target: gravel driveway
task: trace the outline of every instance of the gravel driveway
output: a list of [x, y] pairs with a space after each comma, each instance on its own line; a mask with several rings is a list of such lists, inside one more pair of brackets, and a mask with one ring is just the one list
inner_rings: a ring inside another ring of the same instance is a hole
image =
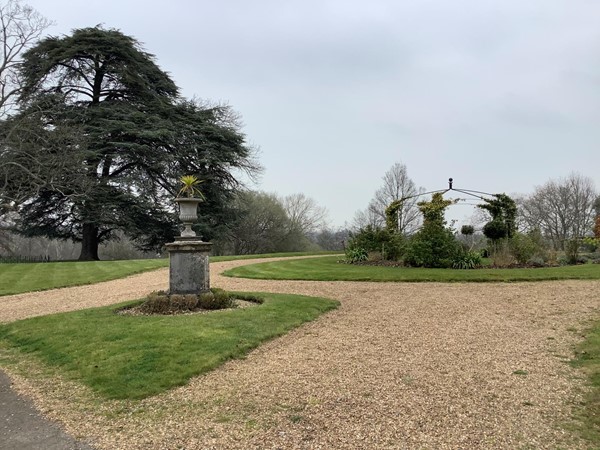
[[[142, 401], [101, 401], [86, 388], [67, 380], [52, 379], [30, 372], [29, 381], [13, 375], [15, 389], [31, 397], [44, 414], [61, 424], [69, 433], [101, 449], [391, 449], [588, 448], [560, 424], [569, 423], [571, 408], [580, 403], [585, 386], [580, 374], [566, 364], [578, 339], [587, 319], [600, 317], [600, 283], [596, 281], [571, 281], [527, 283], [469, 284], [272, 281], [225, 278], [217, 273], [254, 260], [212, 263], [212, 286], [235, 290], [296, 293], [334, 298], [341, 302], [340, 308], [252, 352], [246, 359], [228, 362], [219, 369], [191, 380], [188, 385]], [[114, 303], [142, 296], [149, 291], [166, 288], [168, 273], [166, 269], [94, 285], [1, 298], [0, 322], [35, 315]]]

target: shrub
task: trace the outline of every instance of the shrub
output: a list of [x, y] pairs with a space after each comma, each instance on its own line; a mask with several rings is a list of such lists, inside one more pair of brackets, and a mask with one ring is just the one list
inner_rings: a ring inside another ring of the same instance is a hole
[[535, 256], [533, 257], [527, 261], [527, 265], [528, 264], [534, 267], [542, 267], [546, 266], [546, 262], [544, 258], [537, 256]]
[[492, 262], [492, 265], [499, 268], [511, 266], [515, 261], [515, 260], [510, 250], [508, 240], [504, 239], [499, 241], [491, 243], [489, 250], [488, 248]]
[[576, 264], [585, 264], [591, 261], [591, 259], [589, 256], [585, 255], [578, 255], [576, 260]]
[[156, 291], [149, 294], [145, 302], [138, 307], [140, 311], [145, 314], [170, 314], [176, 311], [189, 311], [195, 309], [198, 304], [198, 297], [192, 294], [188, 295], [170, 295], [163, 291]]
[[480, 267], [482, 262], [481, 254], [478, 252], [471, 251], [458, 255], [457, 255], [453, 261], [452, 266], [455, 269], [474, 269]]
[[405, 264], [415, 267], [446, 268], [452, 267], [453, 261], [464, 252], [460, 245], [450, 230], [442, 227], [432, 226], [424, 226], [421, 230], [411, 237], [405, 250], [404, 259]]
[[192, 294], [183, 295], [175, 294], [169, 294], [163, 291], [152, 292], [146, 299], [137, 309], [143, 314], [171, 314], [197, 310], [214, 310], [232, 308], [237, 307], [235, 300], [244, 300], [256, 303], [263, 303], [262, 299], [253, 295], [232, 294], [221, 289], [211, 289], [211, 291], [198, 295]]
[[600, 248], [600, 238], [586, 237], [583, 240], [583, 245], [585, 246], [586, 250], [590, 252], [594, 252]]
[[545, 260], [547, 259], [547, 251], [542, 237], [540, 233], [536, 231], [525, 234], [521, 233], [515, 233], [509, 242], [510, 251], [519, 264], [528, 264], [530, 260], [534, 257]]
[[379, 229], [369, 225], [351, 236], [348, 245], [348, 250], [353, 250], [357, 249], [364, 250], [367, 254], [370, 252], [380, 252], [383, 259], [390, 260], [398, 260], [403, 254], [404, 239], [400, 234], [391, 232], [385, 229]]
[[236, 306], [234, 299], [230, 294], [222, 290], [215, 289], [215, 290], [198, 295], [198, 307], [202, 309], [209, 310], [214, 310], [232, 308]]
[[579, 253], [580, 241], [576, 238], [566, 240], [565, 245], [565, 255], [567, 264], [576, 264], [578, 259]]

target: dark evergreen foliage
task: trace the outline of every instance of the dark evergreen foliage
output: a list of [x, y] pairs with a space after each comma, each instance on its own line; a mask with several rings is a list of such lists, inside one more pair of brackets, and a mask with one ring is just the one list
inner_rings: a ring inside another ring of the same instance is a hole
[[418, 203], [419, 208], [423, 215], [424, 221], [422, 228], [412, 236], [407, 246], [404, 257], [404, 261], [407, 265], [417, 267], [446, 268], [451, 267], [456, 258], [463, 253], [460, 245], [451, 230], [446, 227], [445, 212], [447, 207], [453, 204], [453, 200], [444, 200], [442, 193], [433, 193], [431, 201]]
[[[81, 259], [98, 259], [98, 244], [112, 238], [116, 230], [123, 230], [144, 250], [156, 249], [173, 238], [177, 228], [173, 199], [177, 192], [177, 181], [181, 175], [194, 175], [203, 180], [202, 191], [208, 200], [200, 208], [201, 227], [205, 238], [212, 238], [211, 231], [228, 217], [227, 203], [239, 185], [233, 170], [240, 169], [252, 174], [259, 169], [252, 159], [252, 151], [246, 144], [235, 115], [228, 106], [208, 106], [179, 97], [177, 87], [167, 74], [158, 67], [150, 54], [143, 51], [136, 40], [118, 31], [98, 27], [75, 30], [71, 36], [47, 38], [25, 53], [22, 70], [25, 82], [20, 100], [21, 112], [1, 126], [4, 135], [13, 137], [3, 149], [2, 159], [17, 158], [21, 150], [14, 144], [33, 130], [39, 138], [29, 140], [26, 153], [45, 157], [30, 159], [29, 164], [39, 164], [48, 159], [54, 162], [52, 166], [62, 183], [44, 181], [21, 192], [19, 199], [20, 230], [25, 234], [82, 240]], [[74, 145], [54, 145], [50, 136], [69, 136]], [[16, 170], [9, 175], [19, 180], [19, 187], [28, 181], [28, 172]]]
[[516, 223], [517, 207], [515, 202], [512, 198], [505, 194], [496, 194], [490, 199], [484, 199], [484, 203], [477, 206], [489, 212], [492, 219], [483, 228], [484, 235], [490, 240], [495, 241], [505, 238], [510, 238], [516, 233], [517, 229]]

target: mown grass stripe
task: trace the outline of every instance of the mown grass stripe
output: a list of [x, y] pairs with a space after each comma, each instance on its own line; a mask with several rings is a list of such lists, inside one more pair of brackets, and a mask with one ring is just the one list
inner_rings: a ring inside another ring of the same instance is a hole
[[461, 270], [455, 269], [437, 269], [354, 265], [339, 263], [339, 257], [321, 257], [304, 259], [267, 262], [238, 267], [225, 272], [227, 276], [258, 279], [333, 281], [370, 281], [427, 282], [507, 282], [540, 281], [575, 279], [590, 280], [600, 279], [600, 264], [586, 264], [582, 265], [540, 268], [486, 269]]

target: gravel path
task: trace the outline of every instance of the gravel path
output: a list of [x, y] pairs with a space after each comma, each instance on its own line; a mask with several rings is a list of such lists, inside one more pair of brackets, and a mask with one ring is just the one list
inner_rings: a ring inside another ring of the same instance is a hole
[[[569, 421], [571, 408], [580, 402], [584, 383], [579, 373], [564, 362], [572, 356], [572, 346], [581, 336], [572, 329], [582, 330], [585, 321], [600, 315], [600, 283], [596, 281], [571, 281], [501, 284], [468, 284], [271, 281], [225, 278], [217, 273], [250, 260], [212, 264], [212, 286], [235, 290], [297, 293], [338, 299], [342, 307], [252, 352], [246, 359], [230, 362], [209, 374], [192, 379], [188, 385], [140, 402], [100, 401], [89, 390], [72, 382], [29, 374], [35, 382], [12, 376], [17, 390], [31, 397], [43, 413], [62, 424], [75, 437], [84, 438], [100, 449], [358, 449], [468, 449], [587, 448], [585, 444], [559, 425]], [[1, 298], [0, 322], [28, 316], [114, 303], [166, 287], [168, 272], [164, 269], [98, 285]]]

